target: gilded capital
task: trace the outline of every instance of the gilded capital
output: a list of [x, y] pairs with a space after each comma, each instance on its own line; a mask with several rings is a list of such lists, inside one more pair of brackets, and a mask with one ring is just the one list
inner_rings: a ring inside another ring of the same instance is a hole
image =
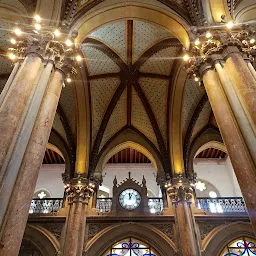
[[194, 193], [191, 180], [190, 180], [186, 178], [181, 175], [178, 176], [172, 179], [170, 183], [168, 183], [167, 188], [167, 193], [169, 196], [173, 204], [177, 203], [180, 201], [184, 201], [191, 202]]
[[68, 201], [69, 204], [74, 204], [72, 203], [80, 202], [84, 204], [88, 204], [89, 200], [93, 193], [94, 192], [95, 184], [91, 181], [86, 178], [85, 178], [80, 175], [78, 175], [78, 176], [72, 179], [70, 183], [65, 185], [66, 190], [66, 194]]
[[197, 32], [196, 36], [198, 37], [195, 42], [191, 46], [189, 52], [189, 58], [187, 64], [187, 71], [190, 76], [198, 78], [202, 77], [207, 70], [214, 68], [214, 64], [218, 61], [224, 61], [232, 54], [236, 53], [241, 55], [244, 59], [251, 60], [254, 58], [256, 50], [256, 46], [251, 44], [250, 43], [250, 37], [256, 33], [245, 26], [235, 26], [233, 30], [229, 30], [222, 27], [208, 31], [204, 29]]

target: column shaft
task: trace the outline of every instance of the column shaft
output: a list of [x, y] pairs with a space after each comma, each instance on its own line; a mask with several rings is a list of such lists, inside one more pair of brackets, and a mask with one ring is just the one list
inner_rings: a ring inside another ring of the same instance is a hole
[[8, 207], [8, 210], [5, 217], [5, 224], [2, 229], [1, 245], [0, 250], [0, 256], [17, 256], [23, 236], [25, 228], [31, 201], [42, 162], [46, 145], [48, 141], [61, 91], [63, 80], [63, 75], [60, 71], [56, 70], [53, 75], [47, 89], [43, 100], [25, 153], [19, 171], [17, 178]]
[[256, 234], [256, 217], [255, 213], [256, 205], [256, 192], [255, 188], [256, 180], [256, 168], [250, 153], [248, 150], [248, 147], [241, 133], [241, 130], [237, 121], [236, 120], [231, 107], [224, 91], [221, 83], [216, 72], [212, 70], [208, 70], [204, 75], [203, 80], [205, 87], [207, 93], [217, 122], [220, 129], [221, 134], [228, 151], [229, 155], [244, 198], [245, 200], [249, 215], [251, 221]]
[[174, 205], [175, 209], [175, 221], [177, 233], [179, 240], [179, 246], [181, 253], [182, 251], [182, 256], [197, 256], [201, 255], [200, 250], [200, 248], [197, 240], [195, 228], [195, 225], [193, 225], [194, 218], [191, 214], [191, 210], [187, 202], [185, 201], [179, 201]]
[[229, 104], [235, 119], [239, 127], [245, 141], [247, 145], [249, 151], [255, 164], [256, 164], [256, 128], [251, 119], [250, 115], [246, 110], [243, 104], [239, 98], [237, 91], [234, 87], [231, 80], [229, 75], [230, 71], [226, 68], [224, 64], [219, 63], [215, 63], [215, 67], [222, 85], [223, 90], [226, 96], [228, 104]]
[[249, 68], [247, 64], [243, 58], [240, 53], [234, 53], [228, 58], [227, 59], [224, 65], [227, 70], [229, 71], [228, 73], [236, 92], [242, 103], [242, 105], [246, 107], [248, 112], [254, 123], [255, 126], [256, 124], [256, 103], [255, 105], [256, 99], [256, 81]]
[[[6, 96], [2, 102], [0, 109], [0, 135], [1, 133], [0, 140], [0, 185], [4, 174], [2, 167], [15, 133], [29, 98], [34, 88], [42, 62], [41, 58], [36, 56], [30, 55], [26, 57], [15, 77]], [[12, 71], [15, 72], [16, 70]]]

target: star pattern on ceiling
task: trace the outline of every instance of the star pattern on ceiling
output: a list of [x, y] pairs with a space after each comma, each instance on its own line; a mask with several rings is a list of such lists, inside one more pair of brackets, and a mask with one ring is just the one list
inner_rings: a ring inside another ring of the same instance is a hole
[[85, 40], [81, 47], [85, 58], [85, 66], [87, 71], [90, 89], [91, 105], [92, 137], [90, 169], [94, 169], [101, 154], [104, 148], [118, 132], [124, 129], [132, 129], [145, 137], [154, 148], [162, 157], [162, 161], [165, 168], [170, 168], [170, 163], [168, 149], [167, 145], [168, 141], [167, 122], [168, 110], [167, 103], [172, 70], [175, 59], [180, 52], [182, 47], [178, 40], [162, 28], [152, 24], [134, 20], [121, 21], [103, 26], [89, 35]]

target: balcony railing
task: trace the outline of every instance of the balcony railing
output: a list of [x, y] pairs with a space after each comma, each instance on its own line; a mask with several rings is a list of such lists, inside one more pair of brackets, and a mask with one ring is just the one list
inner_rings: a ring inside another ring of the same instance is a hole
[[59, 211], [62, 207], [63, 203], [63, 198], [49, 198], [45, 199], [33, 199], [31, 203], [29, 213], [32, 214], [38, 214], [47, 213], [47, 214], [51, 213], [55, 213]]
[[[107, 213], [111, 211], [112, 202], [112, 198], [97, 198], [97, 202], [96, 207], [97, 211], [102, 214], [105, 213]], [[150, 213], [159, 214], [162, 212], [163, 208], [163, 202], [162, 198], [148, 198], [148, 204], [150, 212]]]
[[244, 201], [242, 197], [229, 197], [225, 198], [197, 198], [197, 207], [200, 209], [213, 213], [235, 214], [247, 214], [247, 210]]
[[[247, 214], [247, 210], [243, 198], [235, 197], [229, 197], [225, 198], [197, 198], [197, 208], [201, 209], [211, 213], [230, 214], [234, 214], [243, 215]], [[46, 213], [44, 214], [56, 213], [62, 208], [63, 204], [63, 198], [51, 198], [47, 199], [34, 199], [32, 200], [29, 212], [31, 214], [41, 214]], [[97, 210], [100, 214], [111, 212], [112, 198], [97, 198], [97, 202], [96, 206]], [[162, 198], [148, 198], [149, 211], [154, 214], [160, 214], [163, 210], [163, 202]]]

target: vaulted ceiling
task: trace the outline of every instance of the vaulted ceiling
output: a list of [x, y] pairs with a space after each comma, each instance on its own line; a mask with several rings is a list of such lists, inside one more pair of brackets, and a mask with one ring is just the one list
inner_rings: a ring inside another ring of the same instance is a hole
[[161, 155], [165, 157], [166, 164], [169, 163], [167, 146], [168, 140], [167, 126], [168, 108], [167, 106], [172, 70], [175, 59], [181, 52], [181, 44], [169, 33], [163, 29], [155, 25], [136, 20], [125, 20], [106, 25], [91, 33], [86, 39], [81, 47], [84, 54], [90, 89], [91, 104], [92, 150], [91, 156], [97, 158], [97, 156], [107, 143], [119, 132], [128, 127], [136, 131], [147, 139]]
[[[90, 116], [88, 122], [90, 122], [90, 168], [94, 168], [99, 157], [110, 142], [119, 134], [126, 129], [131, 129], [146, 140], [162, 159], [163, 164], [167, 169], [171, 165], [169, 148], [171, 131], [169, 121], [173, 80], [178, 61], [182, 54], [182, 47], [179, 41], [162, 27], [136, 19], [120, 20], [113, 23], [108, 23], [89, 34], [81, 46], [81, 50], [84, 56], [83, 68], [88, 81], [83, 85], [88, 88]], [[182, 110], [180, 114], [183, 152], [185, 159], [190, 146], [200, 135], [208, 127], [218, 130], [216, 121], [212, 112], [205, 90], [192, 80], [186, 80], [182, 98]], [[78, 119], [77, 114], [79, 106], [76, 96], [74, 85], [67, 85], [62, 92], [54, 122], [51, 137], [52, 143], [60, 148], [64, 146], [74, 163], [75, 159], [78, 128]], [[175, 13], [188, 24], [198, 26], [204, 24], [205, 19], [201, 0], [149, 0], [150, 3], [158, 8]], [[2, 90], [12, 70], [13, 66], [6, 57], [6, 51], [9, 45], [10, 32], [14, 25], [14, 21], [0, 19], [0, 91]], [[94, 7], [98, 10], [106, 4], [107, 0], [88, 0], [80, 1], [77, 8], [72, 9], [76, 1], [63, 0], [61, 19], [71, 19], [90, 13]], [[35, 11], [37, 0], [3, 0], [0, 4], [9, 4], [16, 7], [25, 19]], [[242, 5], [242, 0], [227, 1], [226, 5], [233, 16]]]

